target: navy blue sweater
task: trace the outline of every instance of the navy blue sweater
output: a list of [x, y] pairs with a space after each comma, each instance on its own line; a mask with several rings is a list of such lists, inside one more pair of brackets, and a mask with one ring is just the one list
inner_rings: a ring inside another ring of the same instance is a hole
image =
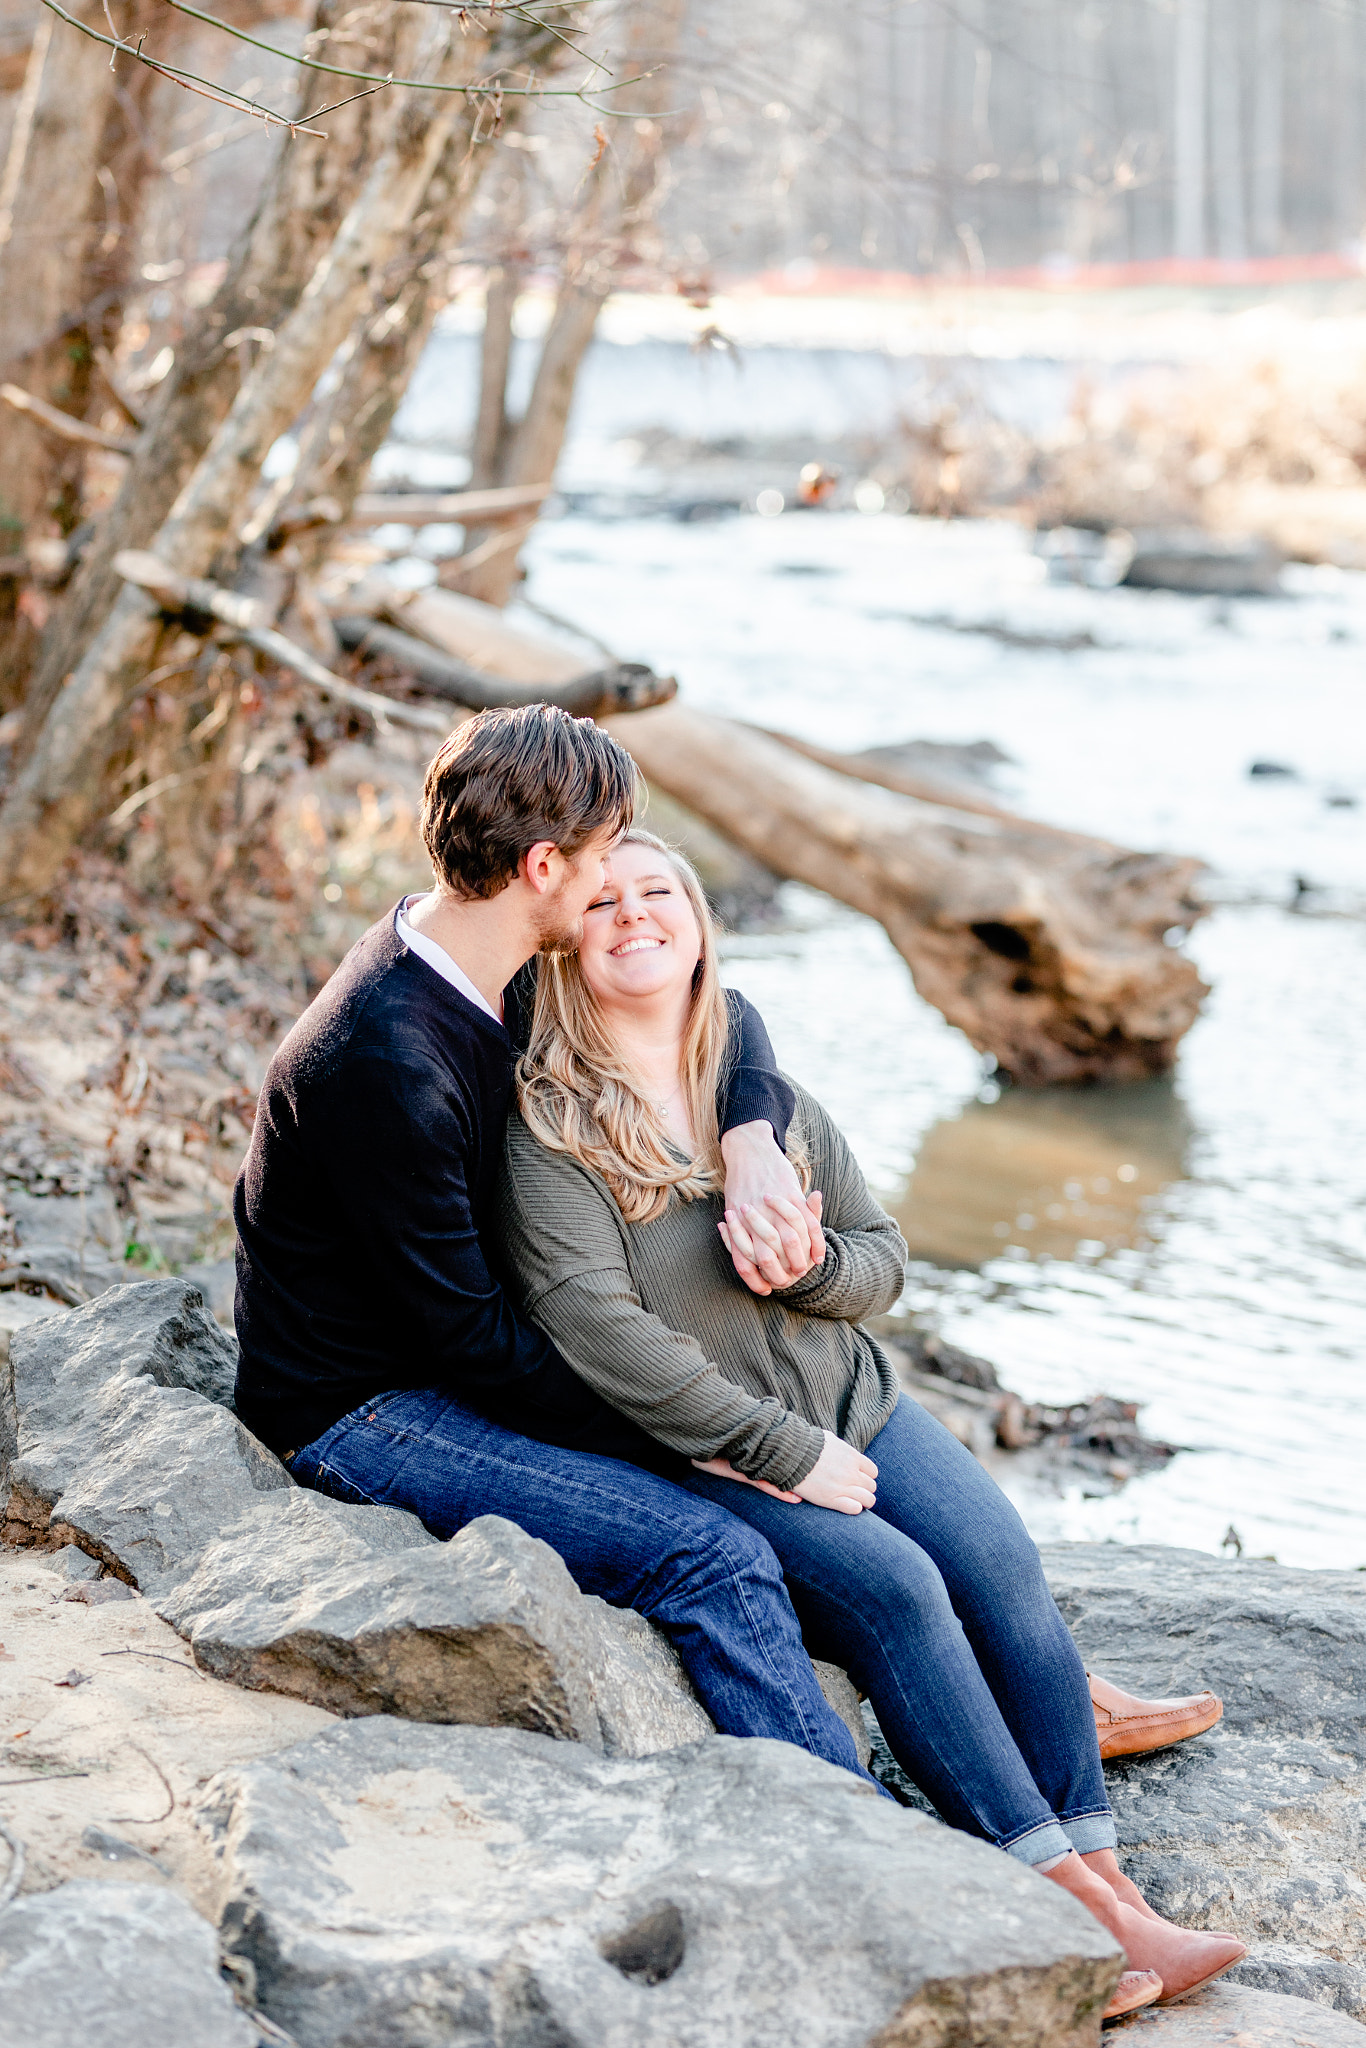
[[[282, 1043], [268, 1071], [246, 1160], [236, 1186], [238, 1413], [277, 1453], [303, 1446], [370, 1396], [398, 1387], [438, 1387], [513, 1428], [545, 1441], [622, 1456], [645, 1456], [648, 1441], [588, 1389], [545, 1335], [518, 1314], [500, 1282], [486, 1229], [523, 1030], [517, 988], [507, 991], [505, 1030], [404, 945], [389, 914], [361, 938]], [[730, 991], [734, 1054], [721, 1127], [767, 1119], [783, 1142], [793, 1105], [757, 1011]]]

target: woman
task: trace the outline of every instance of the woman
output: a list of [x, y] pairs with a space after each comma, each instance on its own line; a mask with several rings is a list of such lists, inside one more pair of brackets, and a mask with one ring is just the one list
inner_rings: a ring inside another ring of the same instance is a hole
[[999, 1489], [948, 1431], [899, 1391], [893, 1366], [858, 1319], [890, 1309], [904, 1286], [905, 1243], [869, 1193], [846, 1142], [818, 1103], [800, 1089], [789, 1150], [823, 1222], [825, 1262], [782, 1292], [761, 1297], [738, 1283], [729, 1253], [775, 1232], [754, 1212], [723, 1214], [715, 1100], [729, 1032], [710, 916], [692, 868], [652, 834], [632, 829], [613, 854], [608, 883], [586, 913], [578, 953], [541, 960], [535, 1014], [506, 1143], [499, 1221], [509, 1268], [530, 1312], [586, 1381], [675, 1456], [659, 1469], [752, 1523], [778, 1553], [810, 1652], [841, 1665], [869, 1696], [895, 1758], [950, 1824], [994, 1843], [1074, 1893], [1119, 1940], [1131, 1962], [1111, 2012], [1181, 1995], [1229, 1969], [1247, 1951], [1235, 1938], [1185, 1931], [1157, 1918], [1119, 1869], [1086, 1675], [1022, 1523]]

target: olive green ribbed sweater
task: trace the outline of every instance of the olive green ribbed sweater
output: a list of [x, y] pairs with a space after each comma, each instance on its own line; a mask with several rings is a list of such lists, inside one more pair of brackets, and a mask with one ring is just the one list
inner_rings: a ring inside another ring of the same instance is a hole
[[665, 1213], [646, 1225], [627, 1225], [602, 1180], [569, 1158], [541, 1147], [515, 1112], [508, 1122], [496, 1216], [508, 1273], [528, 1312], [593, 1388], [655, 1439], [691, 1458], [727, 1457], [744, 1474], [788, 1488], [810, 1471], [822, 1449], [824, 1428], [863, 1450], [890, 1416], [899, 1387], [890, 1361], [856, 1319], [888, 1310], [903, 1289], [906, 1248], [894, 1223], [873, 1200], [845, 1139], [815, 1099], [797, 1088], [796, 1122], [805, 1137], [816, 1187], [823, 1191], [827, 1254], [822, 1266], [781, 1294], [758, 1298], [739, 1282], [716, 1227], [724, 1208], [720, 1197], [686, 1203], [673, 1196]]

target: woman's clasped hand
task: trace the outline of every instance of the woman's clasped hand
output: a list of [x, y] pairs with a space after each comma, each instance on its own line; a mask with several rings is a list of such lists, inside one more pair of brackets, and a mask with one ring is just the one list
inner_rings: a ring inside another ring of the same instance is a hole
[[803, 1501], [853, 1516], [876, 1506], [877, 1464], [828, 1430], [823, 1431], [825, 1443], [814, 1467], [790, 1490], [782, 1490], [766, 1481], [751, 1479], [723, 1459], [691, 1461], [700, 1470], [752, 1485], [778, 1499], [797, 1504]]

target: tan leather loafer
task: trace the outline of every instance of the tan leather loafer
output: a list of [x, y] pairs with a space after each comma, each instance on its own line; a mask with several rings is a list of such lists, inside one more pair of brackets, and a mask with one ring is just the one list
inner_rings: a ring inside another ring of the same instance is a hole
[[1222, 1717], [1224, 1703], [1210, 1691], [1182, 1698], [1144, 1700], [1128, 1694], [1107, 1681], [1087, 1673], [1102, 1759], [1152, 1752], [1178, 1743], [1213, 1727]]
[[1167, 1749], [1207, 1730], [1223, 1717], [1224, 1701], [1211, 1692], [1193, 1692], [1184, 1700], [1140, 1700], [1087, 1670], [1102, 1757], [1140, 1757], [1152, 1749]]

